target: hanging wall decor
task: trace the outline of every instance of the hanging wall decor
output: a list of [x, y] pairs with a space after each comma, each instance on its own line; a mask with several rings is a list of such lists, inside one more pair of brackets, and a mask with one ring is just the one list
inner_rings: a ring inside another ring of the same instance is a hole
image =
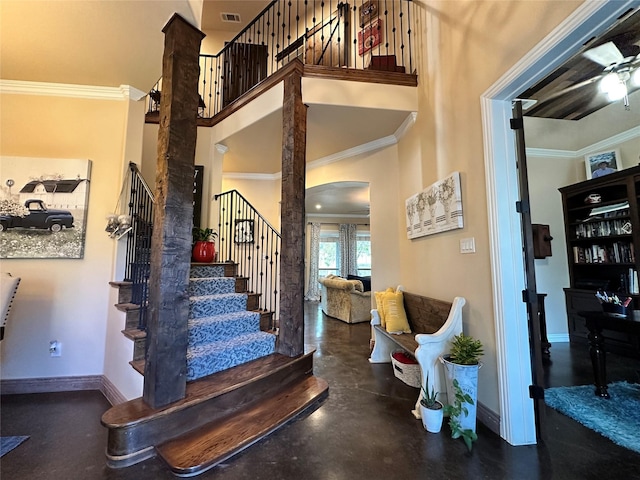
[[459, 229], [463, 227], [463, 218], [460, 179], [460, 172], [454, 172], [449, 176], [433, 184], [421, 192], [412, 196], [405, 201], [407, 237], [411, 239], [433, 234], [454, 229]]
[[358, 32], [358, 52], [360, 56], [378, 46], [382, 41], [383, 28], [382, 19], [378, 19], [362, 30]]
[[50, 258], [79, 259], [83, 258], [84, 250], [91, 164], [91, 160], [11, 157], [2, 156], [0, 160], [0, 258]]

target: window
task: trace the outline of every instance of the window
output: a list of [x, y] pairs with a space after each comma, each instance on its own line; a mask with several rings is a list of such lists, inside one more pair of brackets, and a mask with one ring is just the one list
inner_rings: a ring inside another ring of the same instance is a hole
[[338, 236], [334, 234], [330, 235], [321, 233], [320, 239], [319, 250], [318, 265], [319, 275], [326, 276], [330, 274], [339, 275], [339, 262], [338, 258], [339, 248]]
[[[318, 264], [319, 276], [325, 276], [331, 274], [340, 275], [340, 260], [341, 256], [339, 238], [339, 233], [334, 230], [325, 230], [320, 233], [319, 255]], [[362, 276], [371, 276], [371, 244], [369, 231], [360, 231], [356, 233], [357, 251], [357, 275]]]
[[356, 236], [357, 248], [357, 274], [360, 276], [371, 276], [371, 244], [369, 232], [358, 232]]

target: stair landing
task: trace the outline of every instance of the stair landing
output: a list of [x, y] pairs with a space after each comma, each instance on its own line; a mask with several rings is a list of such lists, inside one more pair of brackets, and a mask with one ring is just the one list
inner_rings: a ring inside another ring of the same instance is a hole
[[[177, 476], [191, 476], [206, 470], [264, 437], [306, 409], [317, 406], [329, 394], [326, 382], [313, 376], [313, 352], [292, 358], [277, 353], [188, 383], [185, 399], [155, 410], [138, 398], [113, 407], [102, 416], [102, 424], [108, 429], [107, 464], [115, 468], [130, 466], [155, 455], [157, 449]], [[217, 438], [220, 445], [214, 449], [208, 437]], [[183, 455], [175, 453], [181, 449], [190, 452]], [[242, 425], [241, 432], [230, 432]]]

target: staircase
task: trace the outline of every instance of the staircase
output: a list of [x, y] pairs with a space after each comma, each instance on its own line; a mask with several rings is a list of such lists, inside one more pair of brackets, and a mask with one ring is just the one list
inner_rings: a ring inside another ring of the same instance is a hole
[[191, 277], [189, 285], [190, 306], [189, 311], [187, 360], [187, 381], [191, 381], [253, 360], [274, 353], [276, 336], [272, 333], [260, 331], [260, 312], [247, 310], [247, 293], [236, 293], [236, 278], [224, 276], [224, 265], [194, 265], [191, 269]]
[[[293, 358], [274, 353], [276, 336], [272, 330], [271, 312], [257, 311], [258, 295], [245, 293], [248, 279], [236, 276], [236, 265], [232, 263], [192, 264], [189, 288], [190, 304], [188, 325], [187, 374], [187, 391], [184, 399], [163, 408], [153, 409], [138, 398], [113, 407], [102, 416], [102, 424], [109, 429], [107, 464], [117, 469], [137, 463], [158, 454], [176, 476], [191, 476], [204, 472], [267, 435], [307, 408], [318, 405], [327, 397], [328, 389], [326, 382], [313, 376], [313, 352]], [[123, 333], [134, 342], [133, 368], [144, 374], [146, 332], [137, 328], [138, 306], [131, 303], [129, 282], [113, 282], [112, 286], [119, 288], [119, 303], [116, 307], [127, 314], [126, 327]]]

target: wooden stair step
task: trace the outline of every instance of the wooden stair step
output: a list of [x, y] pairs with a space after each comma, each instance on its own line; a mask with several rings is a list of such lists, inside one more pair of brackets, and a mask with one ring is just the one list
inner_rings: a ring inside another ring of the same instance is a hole
[[[185, 398], [160, 408], [153, 408], [140, 397], [114, 406], [102, 415], [102, 424], [108, 429], [107, 464], [115, 468], [125, 467], [149, 458], [156, 447], [208, 424], [227, 418], [231, 415], [240, 415], [258, 399], [270, 398], [273, 394], [311, 375], [313, 371], [313, 351], [293, 358], [279, 354], [273, 354], [188, 383]], [[144, 371], [144, 361], [129, 363], [136, 368]]]
[[145, 364], [145, 360], [141, 359], [143, 360], [133, 360], [128, 363], [138, 372], [143, 375], [144, 375]]
[[169, 466], [174, 474], [181, 476], [191, 476], [204, 472], [263, 438], [308, 408], [317, 405], [328, 396], [328, 383], [322, 379], [313, 376], [309, 376], [284, 388], [267, 398], [259, 399], [238, 414], [213, 422], [187, 434], [156, 447], [157, 452]]
[[126, 337], [132, 340], [138, 340], [146, 338], [147, 334], [146, 330], [141, 330], [137, 328], [128, 328], [126, 329], [121, 331], [125, 336]]
[[131, 303], [119, 303], [114, 306], [120, 311], [127, 312], [139, 310], [140, 308], [141, 307], [137, 304]]

